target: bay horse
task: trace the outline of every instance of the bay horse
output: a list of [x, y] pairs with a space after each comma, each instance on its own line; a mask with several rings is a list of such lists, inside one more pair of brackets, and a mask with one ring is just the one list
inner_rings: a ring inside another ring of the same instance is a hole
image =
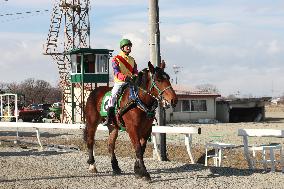
[[[155, 110], [159, 101], [163, 106], [167, 108], [171, 106], [175, 106], [177, 102], [177, 96], [170, 83], [170, 78], [167, 73], [164, 72], [165, 65], [163, 62], [160, 67], [155, 67], [148, 61], [148, 69], [145, 68], [143, 71], [139, 72], [135, 85], [128, 85], [121, 96], [120, 107], [117, 111], [115, 118], [114, 124], [108, 127], [109, 132], [108, 143], [108, 151], [111, 155], [111, 163], [113, 171], [113, 174], [121, 174], [121, 170], [118, 163], [115, 153], [115, 142], [117, 138], [119, 129], [119, 124], [123, 123], [124, 126], [129, 136], [136, 153], [136, 159], [134, 167], [134, 173], [137, 178], [143, 178], [146, 180], [151, 180], [150, 174], [148, 173], [144, 164], [143, 156], [145, 151], [146, 145], [152, 131], [152, 126], [155, 116]], [[89, 170], [95, 173], [97, 172], [94, 156], [94, 138], [97, 127], [104, 119], [104, 117], [100, 115], [100, 110], [103, 97], [105, 93], [111, 90], [111, 88], [106, 86], [102, 86], [93, 90], [88, 97], [85, 108], [86, 126], [84, 132], [84, 138], [87, 145], [89, 157], [87, 162], [89, 165]], [[131, 102], [130, 95], [136, 94], [136, 97]], [[136, 86], [136, 90], [133, 91], [133, 86]]]

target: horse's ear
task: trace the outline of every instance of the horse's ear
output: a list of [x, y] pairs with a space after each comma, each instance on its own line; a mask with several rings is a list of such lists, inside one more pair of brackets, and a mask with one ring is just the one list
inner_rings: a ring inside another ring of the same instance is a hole
[[150, 61], [148, 63], [148, 67], [151, 73], [154, 74], [154, 67]]
[[163, 71], [166, 66], [166, 64], [164, 60], [163, 59], [160, 65], [160, 67]]

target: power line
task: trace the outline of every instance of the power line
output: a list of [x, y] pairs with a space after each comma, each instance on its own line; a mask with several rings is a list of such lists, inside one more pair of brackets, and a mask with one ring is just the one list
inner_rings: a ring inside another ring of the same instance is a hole
[[4, 23], [2, 22], [7, 22], [16, 20], [28, 17], [29, 16], [30, 16], [38, 14], [42, 14], [50, 11], [47, 9], [43, 10], [29, 11], [22, 12], [10, 13], [0, 14], [0, 19], [5, 19], [1, 21], [0, 22]]
[[1, 0], [0, 3], [4, 3], [8, 2], [8, 0]]
[[45, 9], [47, 10], [41, 10], [43, 11], [39, 10], [35, 11], [30, 11], [22, 12], [12, 13], [0, 14], [0, 17], [10, 16], [17, 15], [29, 14], [36, 13], [47, 12], [50, 10]]

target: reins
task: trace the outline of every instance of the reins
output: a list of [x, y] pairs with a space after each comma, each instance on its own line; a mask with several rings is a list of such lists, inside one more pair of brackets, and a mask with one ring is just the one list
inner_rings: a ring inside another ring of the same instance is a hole
[[[123, 107], [122, 107], [118, 113], [119, 116], [118, 117], [120, 122], [124, 127], [124, 122], [122, 118], [123, 115], [131, 109], [136, 107], [145, 112], [146, 113], [148, 118], [155, 118], [155, 111], [158, 106], [158, 102], [163, 100], [163, 96], [162, 95], [165, 91], [170, 89], [173, 90], [172, 86], [170, 85], [166, 87], [162, 90], [158, 87], [156, 83], [154, 78], [154, 74], [151, 74], [151, 72], [149, 72], [150, 76], [150, 80], [151, 84], [149, 88], [149, 90], [145, 89], [140, 86], [129, 85], [131, 95], [131, 100]], [[139, 91], [140, 89], [143, 93], [148, 95], [152, 97], [154, 100], [154, 101], [149, 108], [140, 98], [139, 95]], [[154, 89], [158, 92], [158, 96], [155, 96], [152, 92], [153, 88]]]

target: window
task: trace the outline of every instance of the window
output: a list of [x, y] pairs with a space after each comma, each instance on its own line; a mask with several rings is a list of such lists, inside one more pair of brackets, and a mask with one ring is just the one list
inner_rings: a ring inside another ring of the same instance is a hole
[[207, 111], [207, 107], [206, 100], [191, 100], [191, 111]]
[[179, 100], [175, 108], [173, 108], [173, 111], [176, 112], [192, 112], [207, 111], [207, 105], [206, 100]]
[[182, 112], [189, 111], [190, 111], [190, 101], [188, 100], [182, 100]]
[[101, 55], [97, 55], [97, 64], [98, 62], [97, 71], [99, 73], [104, 73], [108, 72], [108, 55], [103, 54]]
[[81, 73], [81, 55], [73, 54], [71, 56], [71, 65], [72, 73]]
[[95, 55], [93, 54], [85, 54], [84, 57], [84, 63], [85, 73], [95, 73]]

